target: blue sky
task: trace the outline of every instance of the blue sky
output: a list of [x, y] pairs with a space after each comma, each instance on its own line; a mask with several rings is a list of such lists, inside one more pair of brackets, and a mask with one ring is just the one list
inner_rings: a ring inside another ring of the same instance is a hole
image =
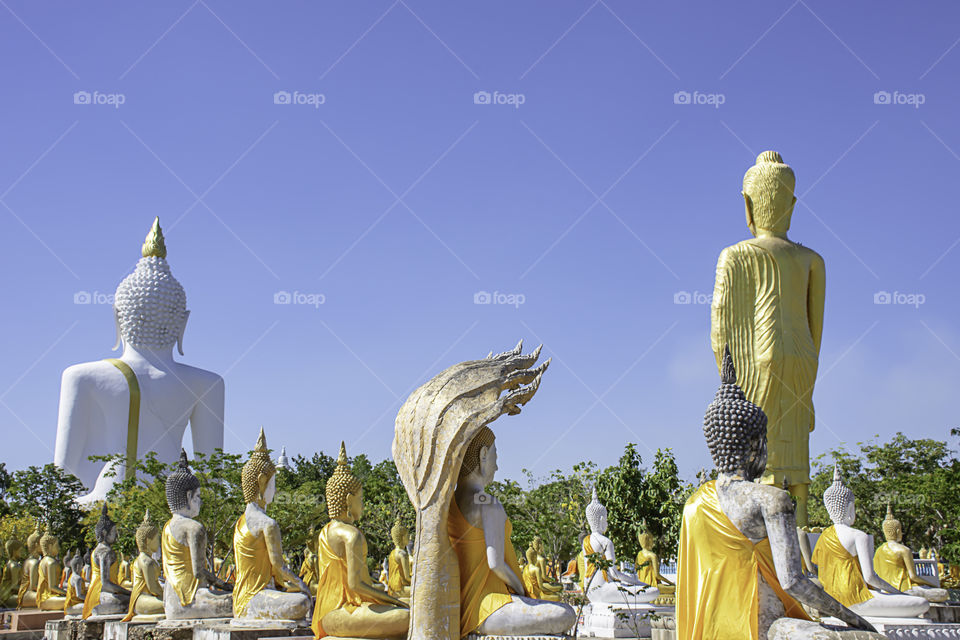
[[[0, 458], [10, 469], [52, 461], [60, 372], [71, 364], [110, 356], [115, 334], [108, 304], [74, 304], [77, 292], [109, 294], [133, 267], [153, 216], [162, 218], [173, 272], [186, 289], [190, 315], [183, 360], [225, 375], [227, 449], [249, 450], [263, 424], [271, 446], [293, 453], [334, 452], [340, 440], [375, 459], [389, 457], [396, 411], [411, 390], [450, 364], [510, 348], [521, 338], [555, 359], [538, 394], [521, 415], [496, 422], [502, 476], [517, 477], [525, 466], [539, 476], [585, 459], [611, 465], [628, 442], [637, 442], [647, 462], [658, 447], [673, 447], [686, 477], [709, 464], [700, 424], [718, 383], [709, 343], [709, 296], [720, 250], [748, 236], [740, 193], [742, 175], [763, 149], [778, 149], [797, 174], [798, 198], [790, 237], [820, 252], [828, 266], [825, 326], [811, 450], [816, 453], [897, 432], [944, 439], [955, 422], [960, 355], [955, 278], [960, 260], [960, 224], [953, 185], [960, 173], [959, 9], [955, 3], [848, 2], [642, 3], [607, 0], [576, 2], [233, 2], [206, 0], [150, 3], [1, 1], [0, 9], [0, 87], [0, 262], [6, 311], [1, 317], [0, 420], [7, 443]], [[281, 291], [310, 295], [324, 304], [273, 304]], [[480, 292], [498, 293], [493, 304], [474, 304]], [[874, 304], [878, 292], [890, 292], [892, 304]]]

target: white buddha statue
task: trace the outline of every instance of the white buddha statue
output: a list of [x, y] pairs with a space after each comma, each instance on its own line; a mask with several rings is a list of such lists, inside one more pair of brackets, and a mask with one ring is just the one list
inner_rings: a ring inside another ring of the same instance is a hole
[[[607, 529], [607, 510], [598, 500], [595, 488], [591, 500], [586, 509], [586, 517], [592, 533], [585, 537], [582, 544], [585, 561], [584, 583], [587, 587], [587, 596], [591, 603], [620, 604], [643, 604], [650, 603], [659, 596], [659, 590], [655, 587], [644, 584], [632, 575], [619, 571], [616, 567], [616, 556], [613, 542], [604, 535]], [[608, 568], [597, 572], [595, 564], [590, 561], [588, 556], [594, 553], [600, 554], [613, 564]]]
[[827, 593], [855, 613], [865, 617], [896, 617], [903, 618], [916, 617], [926, 613], [930, 605], [925, 598], [904, 594], [877, 575], [873, 565], [874, 545], [872, 536], [852, 527], [855, 521], [855, 500], [853, 492], [843, 483], [839, 470], [835, 467], [833, 484], [823, 493], [824, 505], [834, 525], [825, 529], [817, 540], [812, 557], [813, 562], [817, 565], [819, 579]]
[[[91, 492], [78, 500], [82, 505], [103, 500], [112, 485], [128, 473], [127, 464], [116, 465], [89, 461], [89, 456], [123, 454], [129, 462], [149, 451], [155, 451], [160, 461], [172, 463], [177, 460], [185, 430], [189, 421], [195, 451], [209, 454], [223, 444], [224, 382], [218, 374], [177, 362], [173, 359], [173, 345], [183, 355], [182, 340], [189, 313], [183, 288], [170, 272], [163, 235], [157, 218], [142, 247], [142, 256], [133, 272], [124, 279], [117, 288], [113, 305], [117, 331], [117, 343], [114, 348], [123, 347], [121, 358], [81, 363], [67, 368], [62, 375], [61, 390], [54, 463], [80, 479]], [[114, 466], [115, 476], [105, 477]]]

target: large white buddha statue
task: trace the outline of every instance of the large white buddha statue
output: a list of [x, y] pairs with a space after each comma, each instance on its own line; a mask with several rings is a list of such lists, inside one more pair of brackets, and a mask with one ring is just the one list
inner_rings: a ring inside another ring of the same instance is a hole
[[[177, 461], [186, 427], [190, 423], [194, 451], [208, 453], [223, 445], [224, 383], [218, 374], [177, 362], [173, 359], [173, 345], [183, 356], [182, 341], [188, 315], [184, 289], [171, 273], [162, 231], [156, 218], [142, 248], [142, 256], [133, 272], [124, 279], [117, 288], [113, 305], [117, 331], [117, 348], [122, 345], [122, 354], [119, 359], [99, 360], [70, 366], [63, 372], [62, 379], [54, 463], [80, 479], [91, 492], [78, 500], [82, 504], [103, 500], [113, 484], [132, 471], [132, 461], [147, 451], [155, 451], [159, 460], [170, 464]], [[124, 454], [126, 463], [115, 465], [90, 461], [89, 456]], [[108, 472], [115, 466], [114, 474], [108, 478]]]
[[[584, 538], [582, 544], [586, 567], [584, 583], [587, 587], [587, 596], [591, 603], [622, 604], [643, 604], [650, 603], [659, 596], [659, 590], [654, 586], [646, 585], [630, 574], [619, 571], [616, 567], [616, 556], [613, 542], [604, 535], [607, 529], [607, 510], [599, 501], [594, 487], [591, 501], [586, 508], [586, 517], [592, 533]], [[593, 553], [600, 554], [613, 565], [598, 572], [594, 563], [588, 558]]]

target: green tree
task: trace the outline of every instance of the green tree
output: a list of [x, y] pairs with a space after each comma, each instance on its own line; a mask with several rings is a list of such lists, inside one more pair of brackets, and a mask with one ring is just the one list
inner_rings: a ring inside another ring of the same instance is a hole
[[63, 550], [81, 547], [84, 539], [81, 524], [85, 514], [76, 503], [76, 498], [84, 492], [84, 487], [77, 478], [51, 463], [41, 467], [31, 466], [26, 469], [14, 472], [11, 477], [8, 491], [10, 509], [13, 513], [29, 516], [42, 522], [51, 533], [59, 538]]

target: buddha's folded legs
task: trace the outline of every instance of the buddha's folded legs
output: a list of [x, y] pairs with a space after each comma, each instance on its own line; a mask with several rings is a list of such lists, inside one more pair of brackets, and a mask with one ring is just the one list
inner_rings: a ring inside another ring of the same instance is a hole
[[46, 599], [44, 602], [39, 605], [39, 609], [48, 611], [63, 610], [66, 602], [66, 598], [61, 596], [54, 596]]
[[326, 614], [322, 619], [321, 624], [326, 634], [331, 636], [361, 638], [390, 638], [406, 636], [409, 624], [409, 610], [389, 605], [375, 604], [364, 604], [351, 612], [344, 609], [337, 609]]
[[82, 615], [83, 611], [83, 601], [70, 607], [65, 609], [65, 615], [77, 616]]
[[543, 601], [524, 597], [513, 596], [512, 602], [498, 609], [487, 617], [475, 631], [482, 635], [556, 635], [568, 633], [576, 622], [576, 614], [572, 607], [564, 603]]
[[607, 582], [590, 589], [588, 596], [590, 602], [614, 604], [648, 604], [660, 596], [659, 589], [649, 586], [645, 587], [637, 585], [626, 585], [614, 582]]
[[134, 606], [134, 612], [138, 615], [156, 615], [164, 613], [164, 606], [162, 600], [148, 593], [143, 593], [138, 597]]
[[917, 617], [928, 611], [930, 605], [926, 599], [916, 596], [879, 593], [871, 590], [872, 599], [847, 607], [852, 611], [862, 616], [877, 617], [889, 617], [908, 618]]
[[268, 589], [264, 589], [252, 597], [247, 605], [246, 613], [242, 618], [265, 619], [302, 620], [311, 612], [311, 602], [309, 597], [300, 592], [292, 593]]
[[24, 595], [22, 601], [21, 608], [25, 609], [28, 608], [36, 608], [36, 591], [27, 591]]
[[184, 606], [180, 603], [179, 599], [167, 582], [167, 587], [165, 591], [165, 615], [169, 619], [231, 618], [233, 614], [232, 594], [219, 592], [208, 588], [198, 588], [191, 604]]

